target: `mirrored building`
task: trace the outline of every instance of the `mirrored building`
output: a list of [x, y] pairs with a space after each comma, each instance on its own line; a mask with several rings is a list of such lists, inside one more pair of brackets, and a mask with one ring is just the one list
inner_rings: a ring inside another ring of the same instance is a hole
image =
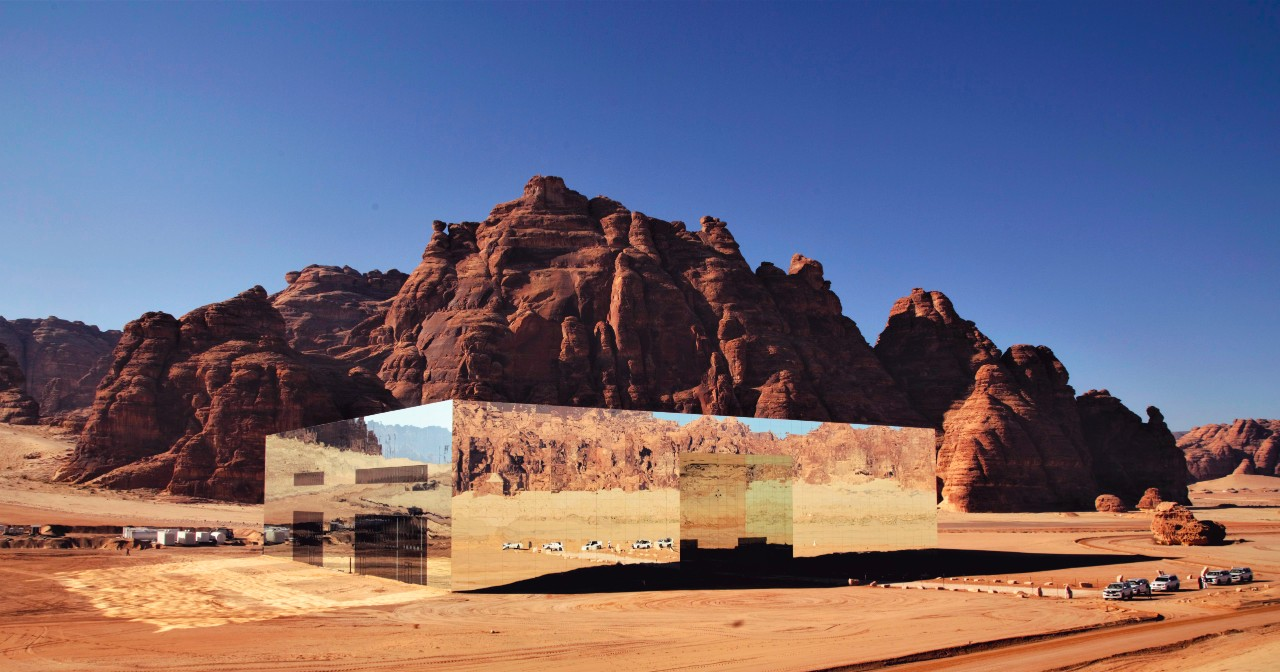
[[454, 590], [480, 589], [600, 564], [703, 562], [747, 563], [848, 552], [926, 548], [936, 546], [936, 498], [933, 429], [461, 401], [432, 404], [273, 435], [267, 438], [265, 513], [269, 536], [283, 542], [266, 547], [270, 554], [333, 569]]

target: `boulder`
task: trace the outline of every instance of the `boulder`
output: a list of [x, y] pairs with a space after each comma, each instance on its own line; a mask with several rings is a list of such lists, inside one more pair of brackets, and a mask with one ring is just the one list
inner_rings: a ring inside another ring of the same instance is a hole
[[1144, 493], [1138, 503], [1137, 508], [1140, 510], [1144, 510], [1148, 511], [1153, 510], [1163, 501], [1158, 488], [1148, 488]]
[[1109, 494], [1101, 494], [1095, 500], [1095, 508], [1098, 512], [1117, 513], [1123, 513], [1129, 510], [1119, 497]]
[[1184, 506], [1171, 502], [1163, 502], [1157, 506], [1153, 517], [1151, 530], [1155, 543], [1163, 545], [1185, 545], [1190, 546], [1219, 545], [1224, 543], [1226, 532], [1225, 526], [1210, 520], [1200, 521]]

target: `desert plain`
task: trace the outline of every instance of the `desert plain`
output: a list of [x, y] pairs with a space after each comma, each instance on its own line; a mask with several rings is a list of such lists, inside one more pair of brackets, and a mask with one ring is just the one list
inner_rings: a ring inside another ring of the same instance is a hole
[[[6, 670], [277, 670], [488, 669], [561, 670], [604, 666], [630, 670], [730, 669], [735, 670], [907, 669], [1271, 670], [1280, 646], [1280, 478], [1236, 475], [1191, 486], [1195, 515], [1227, 524], [1229, 545], [1218, 547], [1163, 547], [1149, 539], [1149, 513], [940, 514], [936, 551], [836, 556], [799, 562], [775, 580], [693, 577], [672, 566], [600, 565], [564, 575], [555, 581], [490, 592], [453, 593], [300, 564], [264, 555], [260, 545], [151, 549], [124, 553], [100, 535], [84, 534], [74, 548], [0, 547], [0, 667]], [[50, 429], [0, 425], [0, 523], [93, 526], [144, 524], [252, 529], [261, 525], [261, 508], [50, 483], [50, 476], [72, 445]], [[1063, 584], [1098, 587], [1117, 576], [1152, 578], [1159, 569], [1183, 577], [1184, 590], [1116, 603], [1104, 602], [1093, 589], [1079, 589], [1071, 600], [1056, 597]], [[1252, 566], [1257, 579], [1253, 584], [1197, 590], [1192, 579], [1203, 567]]]

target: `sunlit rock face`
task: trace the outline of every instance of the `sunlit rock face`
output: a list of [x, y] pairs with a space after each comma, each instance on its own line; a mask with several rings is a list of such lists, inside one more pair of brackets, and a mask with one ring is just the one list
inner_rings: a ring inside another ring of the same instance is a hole
[[285, 323], [259, 286], [228, 300], [199, 308], [178, 319], [164, 313], [149, 313], [128, 324], [114, 354], [113, 366], [99, 388], [92, 411], [70, 462], [58, 474], [59, 479], [118, 488], [156, 488], [175, 494], [248, 502], [262, 501], [264, 436], [273, 433], [381, 411], [399, 406], [372, 374], [332, 359], [299, 353], [287, 343]]
[[95, 326], [53, 317], [37, 319], [16, 319], [10, 320], [0, 317], [0, 345], [4, 345], [24, 374], [23, 390], [38, 403], [44, 423], [77, 430], [82, 427], [92, 404], [97, 384], [106, 374], [111, 362], [111, 353], [122, 333], [117, 330], [104, 331]]
[[1178, 439], [1178, 445], [1185, 455], [1188, 469], [1193, 480], [1211, 480], [1235, 473], [1249, 473], [1273, 476], [1280, 476], [1280, 420], [1270, 419], [1238, 419], [1228, 424], [1210, 424], [1194, 428]]
[[409, 404], [456, 398], [820, 420], [830, 419], [918, 424], [922, 421], [873, 354], [854, 322], [845, 317], [817, 262], [798, 255], [787, 272], [766, 263], [753, 273], [724, 222], [704, 216], [698, 229], [645, 216], [603, 196], [591, 199], [567, 188], [559, 177], [534, 177], [518, 199], [496, 206], [485, 222], [436, 223], [422, 260], [393, 301], [381, 324], [369, 330], [368, 346], [344, 356], [373, 366], [399, 401]]

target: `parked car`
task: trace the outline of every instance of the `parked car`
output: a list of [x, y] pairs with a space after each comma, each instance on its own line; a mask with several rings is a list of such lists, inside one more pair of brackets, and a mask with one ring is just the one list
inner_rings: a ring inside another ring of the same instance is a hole
[[1128, 583], [1115, 582], [1107, 585], [1103, 592], [1103, 596], [1104, 600], [1127, 600], [1132, 598], [1132, 589]]
[[1205, 575], [1206, 584], [1211, 585], [1228, 585], [1232, 583], [1231, 576], [1229, 570], [1210, 570]]
[[524, 550], [524, 547], [521, 542], [505, 542], [502, 546], [502, 550]]
[[1234, 583], [1245, 583], [1253, 581], [1253, 574], [1251, 569], [1247, 567], [1234, 567], [1228, 571]]
[[603, 549], [604, 545], [600, 541], [596, 540], [591, 540], [586, 543], [582, 548], [583, 551], [595, 551]]
[[1152, 592], [1151, 587], [1147, 579], [1143, 578], [1137, 578], [1126, 581], [1131, 586], [1134, 597], [1143, 596], [1151, 597]]
[[641, 539], [633, 542], [632, 547], [634, 549], [652, 549], [652, 544], [650, 541]]
[[1168, 575], [1162, 574], [1157, 576], [1151, 585], [1152, 590], [1157, 591], [1176, 591], [1180, 589], [1180, 581], [1176, 575]]
[[550, 542], [542, 544], [542, 548], [544, 551], [557, 552], [562, 552], [564, 549], [563, 543], [556, 541], [554, 542]]
[[668, 537], [657, 540], [657, 545], [659, 549], [668, 548], [666, 549], [674, 548], [674, 543], [673, 539]]

